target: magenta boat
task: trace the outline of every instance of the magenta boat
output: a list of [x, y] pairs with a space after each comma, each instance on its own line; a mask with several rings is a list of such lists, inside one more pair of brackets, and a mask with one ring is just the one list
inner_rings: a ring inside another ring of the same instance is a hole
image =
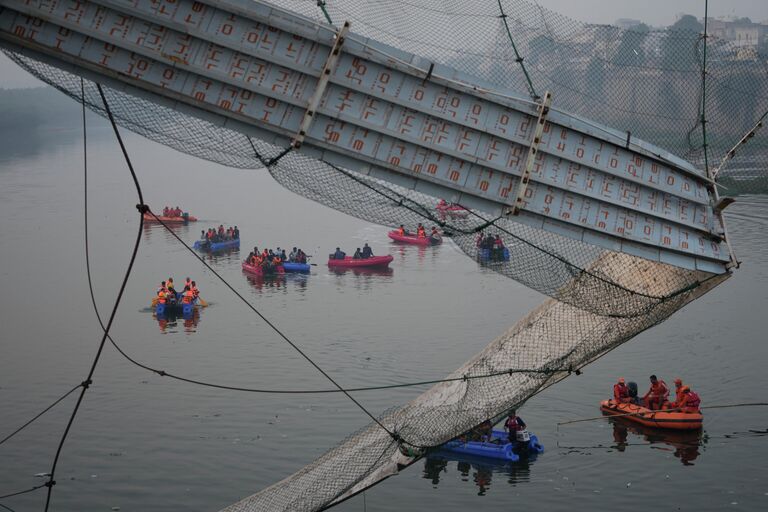
[[276, 266], [272, 272], [265, 272], [263, 267], [254, 266], [244, 262], [242, 264], [242, 270], [246, 273], [252, 276], [261, 277], [267, 277], [272, 276], [281, 275], [285, 274], [285, 270], [282, 265]]
[[332, 268], [376, 268], [387, 267], [394, 258], [390, 254], [385, 256], [374, 256], [367, 258], [357, 259], [347, 256], [342, 260], [338, 259], [328, 259], [328, 266]]
[[439, 204], [434, 208], [443, 216], [447, 215], [452, 217], [463, 218], [469, 216], [469, 211], [461, 205], [445, 203], [446, 204]]
[[420, 237], [414, 234], [402, 235], [398, 231], [394, 230], [388, 233], [389, 238], [396, 242], [424, 246], [437, 245], [442, 243], [442, 237], [437, 238], [432, 236]]

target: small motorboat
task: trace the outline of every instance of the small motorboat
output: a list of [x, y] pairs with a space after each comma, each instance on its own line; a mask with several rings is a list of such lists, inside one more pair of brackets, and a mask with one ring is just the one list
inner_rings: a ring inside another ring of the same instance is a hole
[[701, 429], [703, 424], [703, 414], [700, 412], [686, 412], [675, 410], [652, 410], [640, 405], [629, 403], [620, 403], [613, 400], [606, 400], [601, 402], [600, 406], [603, 413], [607, 415], [613, 415], [622, 417], [627, 420], [635, 422], [647, 427], [663, 429], [686, 430], [694, 430]]
[[221, 242], [211, 242], [208, 240], [196, 240], [193, 246], [193, 248], [201, 251], [214, 252], [231, 249], [239, 248], [240, 244], [240, 239], [234, 239], [230, 240], [226, 240]]
[[373, 256], [366, 258], [361, 258], [355, 259], [347, 255], [344, 259], [336, 259], [330, 258], [328, 261], [328, 266], [332, 268], [376, 268], [387, 267], [394, 258], [390, 255], [383, 256]]
[[466, 218], [469, 214], [469, 210], [459, 204], [443, 202], [438, 204], [435, 209], [440, 213], [441, 217], [449, 216], [455, 218]]
[[438, 245], [442, 243], [442, 237], [438, 236], [438, 237], [429, 236], [425, 237], [420, 237], [414, 234], [401, 235], [396, 229], [388, 233], [389, 238], [396, 242], [401, 243], [424, 246]]
[[538, 440], [537, 436], [525, 430], [520, 431], [516, 433], [517, 443], [511, 443], [508, 437], [508, 433], [504, 431], [493, 430], [490, 439], [479, 441], [468, 441], [457, 438], [439, 447], [440, 450], [450, 452], [502, 460], [512, 462], [517, 461], [523, 456], [543, 453], [544, 447]]
[[265, 271], [265, 267], [261, 266], [256, 266], [243, 262], [242, 267], [243, 272], [252, 276], [259, 277], [268, 277], [273, 276], [284, 275], [286, 271], [283, 265], [273, 266], [271, 271]]
[[158, 215], [156, 219], [151, 213], [143, 213], [143, 219], [145, 223], [156, 223], [161, 222], [167, 224], [185, 224], [191, 222], [196, 222], [198, 219], [195, 217], [191, 216], [187, 213], [185, 213], [181, 216], [177, 217], [164, 216]]
[[307, 263], [303, 263], [291, 262], [288, 261], [281, 264], [286, 273], [310, 273], [311, 266]]

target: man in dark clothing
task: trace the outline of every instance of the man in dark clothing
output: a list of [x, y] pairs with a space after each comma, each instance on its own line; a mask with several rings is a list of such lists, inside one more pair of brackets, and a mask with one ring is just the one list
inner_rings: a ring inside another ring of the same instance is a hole
[[362, 258], [366, 259], [372, 257], [373, 255], [372, 250], [366, 242], [362, 250]]

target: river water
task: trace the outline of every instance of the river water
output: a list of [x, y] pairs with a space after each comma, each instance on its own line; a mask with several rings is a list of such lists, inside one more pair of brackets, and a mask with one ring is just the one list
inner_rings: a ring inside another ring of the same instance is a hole
[[[651, 372], [670, 382], [679, 375], [701, 394], [705, 405], [765, 401], [766, 317], [768, 310], [768, 201], [765, 196], [742, 196], [729, 210], [731, 236], [743, 265], [729, 281], [675, 315], [530, 401], [519, 412], [547, 448], [536, 460], [510, 465], [428, 459], [339, 506], [338, 511], [463, 510], [469, 509], [602, 510], [768, 510], [768, 407], [750, 407], [707, 410], [703, 436], [662, 435], [600, 420], [557, 426], [557, 422], [599, 416], [598, 402], [609, 395], [617, 375], [638, 381], [643, 392]], [[182, 206], [203, 220], [175, 231], [190, 244], [208, 225], [237, 225], [242, 233], [243, 250], [209, 260], [219, 273], [345, 387], [442, 378], [546, 298], [512, 281], [482, 269], [450, 243], [434, 248], [399, 247], [388, 242], [386, 227], [367, 224], [282, 190], [264, 171], [235, 170], [198, 160], [126, 133], [126, 141], [148, 203], [157, 211], [167, 204]], [[52, 511], [215, 511], [292, 473], [367, 423], [365, 416], [345, 398], [335, 395], [263, 395], [205, 388], [164, 378], [133, 366], [108, 345], [60, 458]], [[0, 352], [0, 438], [5, 436], [84, 378], [100, 341], [100, 330], [90, 303], [84, 261], [82, 136], [74, 103], [71, 127], [5, 135], [0, 145]], [[331, 386], [160, 227], [145, 228], [138, 258], [112, 330], [116, 342], [136, 360], [190, 378], [237, 386], [277, 389], [317, 389]], [[102, 119], [88, 118], [91, 259], [97, 304], [106, 317], [116, 296], [137, 229], [135, 190], [114, 138]], [[42, 483], [62, 431], [74, 403], [74, 395], [0, 448], [0, 495]], [[252, 282], [241, 273], [240, 260], [251, 246], [302, 247], [317, 263], [310, 276]], [[191, 321], [159, 322], [147, 308], [158, 282], [168, 277], [196, 279], [209, 306]], [[323, 265], [325, 256], [339, 245], [349, 253], [367, 241], [376, 253], [394, 255], [391, 274], [332, 273]], [[356, 394], [369, 410], [377, 413], [417, 396], [424, 387]], [[44, 490], [0, 502], [18, 511], [41, 510]]]

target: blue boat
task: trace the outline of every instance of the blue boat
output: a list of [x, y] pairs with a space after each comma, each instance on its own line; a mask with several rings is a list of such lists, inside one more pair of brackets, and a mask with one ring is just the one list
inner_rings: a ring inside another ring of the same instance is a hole
[[240, 244], [240, 239], [234, 239], [221, 242], [212, 243], [206, 240], [198, 240], [194, 242], [193, 248], [198, 250], [205, 251], [214, 252], [223, 250], [239, 248]]
[[510, 253], [508, 248], [504, 247], [502, 251], [502, 259], [492, 259], [492, 253], [490, 249], [479, 249], [477, 255], [477, 259], [483, 262], [493, 262], [504, 261], [506, 262], [510, 260]]
[[182, 293], [177, 293], [176, 302], [163, 304], [158, 302], [155, 306], [155, 312], [157, 316], [185, 316], [183, 317], [191, 316], [194, 310], [195, 305], [197, 301], [196, 299], [191, 303], [182, 303]]
[[310, 264], [306, 263], [284, 262], [282, 265], [286, 273], [310, 273]]
[[460, 439], [455, 439], [441, 446], [439, 450], [443, 451], [513, 462], [518, 461], [521, 456], [543, 453], [544, 449], [543, 445], [539, 442], [537, 436], [530, 434], [530, 438], [526, 443], [522, 444], [522, 450], [518, 449], [516, 445], [521, 446], [517, 443], [514, 445], [509, 441], [507, 432], [494, 430], [490, 439], [486, 441], [463, 441]]

